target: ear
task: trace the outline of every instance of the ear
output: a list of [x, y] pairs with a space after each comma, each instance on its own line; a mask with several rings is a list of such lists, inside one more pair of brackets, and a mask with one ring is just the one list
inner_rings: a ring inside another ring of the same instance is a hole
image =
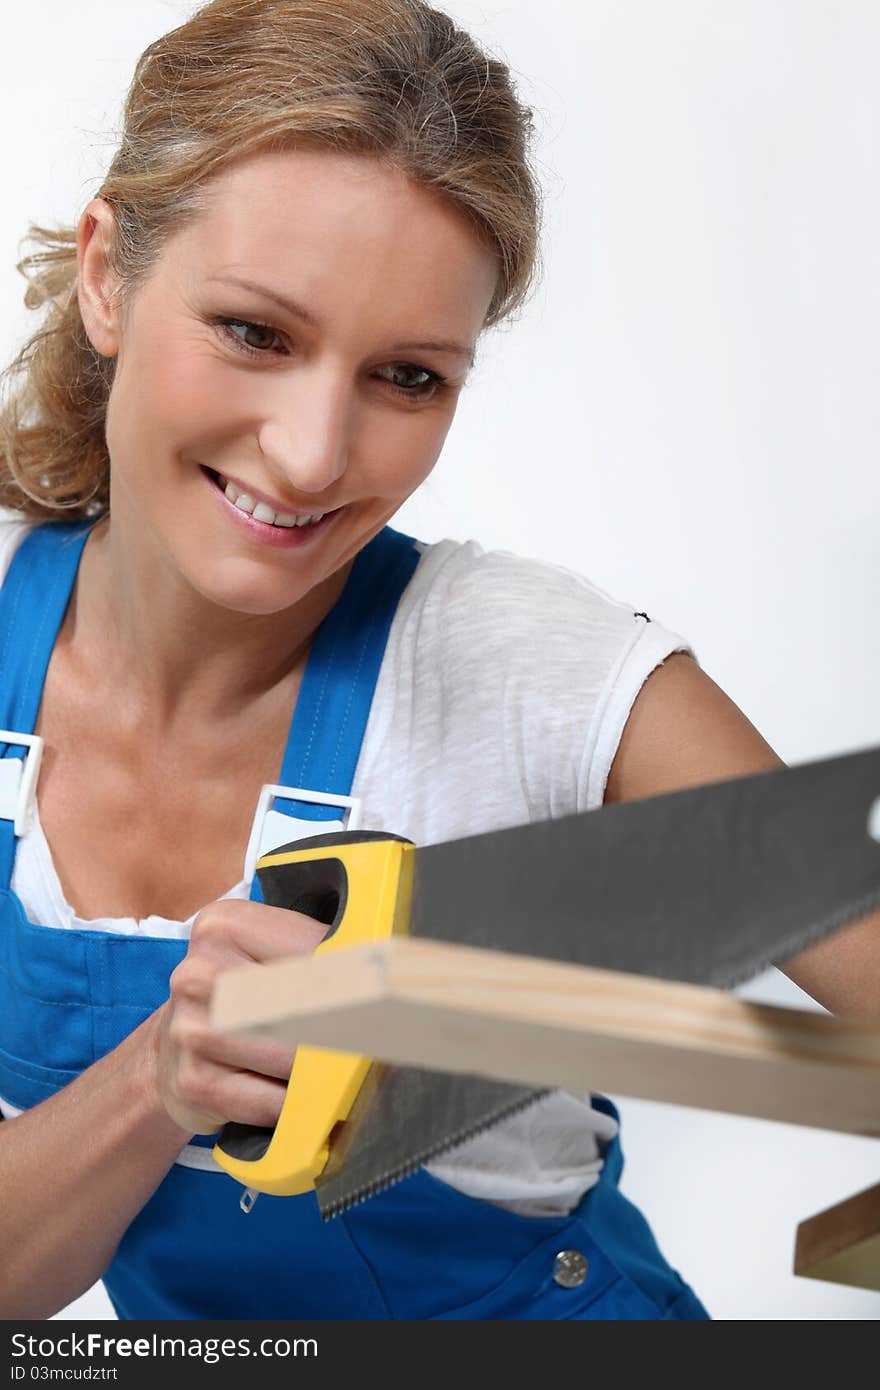
[[118, 353], [121, 339], [121, 311], [111, 297], [117, 281], [109, 262], [109, 250], [115, 234], [115, 220], [112, 208], [105, 199], [98, 197], [88, 203], [81, 217], [77, 231], [77, 262], [78, 266], [77, 293], [83, 323], [92, 346], [104, 356], [114, 356]]

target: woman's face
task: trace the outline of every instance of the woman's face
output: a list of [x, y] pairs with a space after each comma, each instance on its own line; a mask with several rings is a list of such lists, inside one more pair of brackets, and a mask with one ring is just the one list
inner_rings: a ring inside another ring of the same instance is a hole
[[[101, 297], [107, 278], [102, 236], [92, 235], [96, 221], [110, 231], [110, 207], [99, 198], [87, 207], [80, 224], [80, 302], [87, 332], [98, 351], [118, 354], [105, 431], [111, 460], [110, 518], [127, 540], [218, 606], [267, 615], [288, 607], [341, 568], [378, 532], [431, 471], [445, 439], [496, 282], [497, 261], [457, 210], [371, 157], [303, 150], [255, 157], [225, 172], [208, 187], [204, 215], [168, 242], [151, 276], [137, 291], [124, 318]], [[230, 490], [264, 503], [253, 519], [227, 499]], [[326, 516], [318, 526], [279, 524], [298, 514]]]

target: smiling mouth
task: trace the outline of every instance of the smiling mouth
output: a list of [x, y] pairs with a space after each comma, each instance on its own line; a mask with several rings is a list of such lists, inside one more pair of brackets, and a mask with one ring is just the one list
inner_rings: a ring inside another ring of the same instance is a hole
[[231, 504], [244, 514], [259, 522], [277, 529], [299, 529], [318, 525], [331, 512], [311, 513], [295, 513], [275, 509], [266, 503], [256, 498], [218, 472], [204, 465], [199, 466]]

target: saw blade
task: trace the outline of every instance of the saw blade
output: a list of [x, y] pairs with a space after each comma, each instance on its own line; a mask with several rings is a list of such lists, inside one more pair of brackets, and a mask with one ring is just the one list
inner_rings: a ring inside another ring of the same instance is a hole
[[[722, 988], [734, 987], [774, 963], [782, 961], [880, 905], [880, 846], [872, 835], [880, 792], [880, 748], [562, 817], [417, 849], [410, 935]], [[399, 1180], [422, 1164], [547, 1092], [473, 1077], [390, 1066], [377, 1072], [378, 1084], [365, 1089], [316, 1188], [321, 1215], [328, 1218]]]

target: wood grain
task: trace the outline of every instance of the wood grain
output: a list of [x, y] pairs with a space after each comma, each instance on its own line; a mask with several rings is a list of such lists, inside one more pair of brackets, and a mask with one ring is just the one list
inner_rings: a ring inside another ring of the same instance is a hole
[[797, 1230], [794, 1270], [796, 1275], [880, 1291], [880, 1183], [839, 1203], [800, 1223]]
[[870, 1136], [880, 1136], [880, 1023], [747, 1002], [718, 990], [463, 946], [395, 936], [382, 942], [268, 964], [237, 967], [218, 976], [213, 1001], [213, 1028], [348, 1051], [397, 1063], [576, 1091], [597, 1091]]

